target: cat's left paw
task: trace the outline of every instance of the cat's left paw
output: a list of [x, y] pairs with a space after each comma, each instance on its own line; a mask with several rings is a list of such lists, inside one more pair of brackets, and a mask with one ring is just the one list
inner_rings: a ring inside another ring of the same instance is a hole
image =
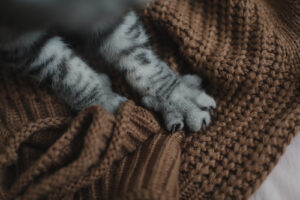
[[167, 99], [163, 97], [157, 96], [156, 97], [150, 96], [143, 97], [143, 102], [148, 108], [152, 108], [156, 111], [161, 113], [164, 119], [167, 130], [173, 132], [177, 131], [182, 130], [185, 124], [191, 131], [198, 131], [204, 126], [208, 126], [211, 120], [210, 111], [216, 107], [216, 103], [214, 99], [206, 93], [201, 87], [201, 79], [194, 75], [188, 75], [180, 77], [181, 82], [172, 92], [169, 98]]

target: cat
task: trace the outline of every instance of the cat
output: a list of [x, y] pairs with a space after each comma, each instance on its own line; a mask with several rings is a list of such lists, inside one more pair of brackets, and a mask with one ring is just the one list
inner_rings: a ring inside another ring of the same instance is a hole
[[201, 78], [195, 75], [189, 75], [177, 76], [155, 53], [151, 47], [148, 36], [138, 16], [134, 10], [144, 6], [147, 0], [49, 0], [45, 1], [35, 0], [1, 0], [0, 7], [0, 59], [9, 63], [16, 70], [48, 86], [75, 111], [79, 111], [90, 105], [99, 105], [103, 107], [109, 112], [115, 114], [122, 103], [127, 102], [126, 98], [114, 92], [111, 88], [109, 77], [103, 73], [97, 73], [80, 57], [76, 53], [65, 40], [59, 30], [66, 30], [73, 33], [82, 33], [88, 44], [92, 44], [94, 53], [100, 56], [122, 74], [128, 82], [141, 96], [144, 106], [161, 114], [164, 120], [166, 129], [171, 132], [182, 130], [186, 125], [190, 131], [196, 132], [211, 122], [210, 111], [216, 107], [216, 101], [201, 88]]

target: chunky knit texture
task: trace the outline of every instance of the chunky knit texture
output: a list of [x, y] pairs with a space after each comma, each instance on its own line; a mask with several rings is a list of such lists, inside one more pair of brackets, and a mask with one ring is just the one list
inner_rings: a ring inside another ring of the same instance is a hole
[[[0, 200], [9, 200], [20, 196], [22, 200], [48, 199], [53, 200], [62, 199], [66, 200], [127, 199], [246, 199], [255, 191], [275, 165], [283, 151], [300, 128], [300, 6], [299, 1], [285, 0], [156, 0], [142, 14], [153, 44], [158, 53], [178, 73], [196, 73], [208, 80], [210, 87], [206, 89], [218, 101], [218, 106], [213, 115], [213, 122], [207, 130], [198, 133], [178, 132], [171, 135], [164, 130], [159, 116], [140, 107], [137, 95], [113, 72], [112, 77], [116, 90], [133, 100], [124, 104], [115, 118], [100, 107], [87, 108], [77, 116], [71, 113], [66, 105], [55, 98], [53, 94], [38, 84], [12, 72], [1, 64], [0, 79], [0, 164], [1, 171]], [[92, 61], [96, 67], [100, 65], [96, 60]]]

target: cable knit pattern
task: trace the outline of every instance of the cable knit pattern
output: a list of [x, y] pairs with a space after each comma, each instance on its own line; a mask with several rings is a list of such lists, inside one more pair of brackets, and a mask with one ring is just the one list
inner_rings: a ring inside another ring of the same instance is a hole
[[[140, 199], [247, 199], [259, 186], [275, 165], [285, 148], [300, 128], [300, 1], [286, 0], [155, 0], [140, 14], [151, 37], [152, 44], [160, 56], [179, 74], [196, 73], [208, 81], [207, 91], [216, 98], [218, 105], [213, 115], [212, 123], [207, 130], [202, 130], [198, 133], [180, 132], [169, 134], [164, 130], [159, 116], [139, 106], [138, 97], [115, 72], [111, 73], [114, 89], [132, 100], [124, 104], [115, 118], [100, 107], [89, 107], [76, 116], [50, 92], [38, 84], [10, 71], [2, 64], [0, 70], [0, 174], [2, 181], [0, 185], [0, 200], [10, 200], [20, 197], [25, 200], [49, 199], [48, 200]], [[101, 68], [101, 64], [95, 60], [91, 60], [93, 66]]]

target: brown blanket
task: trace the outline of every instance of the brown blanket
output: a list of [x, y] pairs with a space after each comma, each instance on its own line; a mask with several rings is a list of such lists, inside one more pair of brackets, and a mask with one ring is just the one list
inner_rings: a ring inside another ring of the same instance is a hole
[[62, 102], [58, 100], [42, 86], [10, 71], [1, 65], [0, 76], [0, 158], [1, 179], [0, 200], [9, 200], [20, 196], [22, 200], [49, 199], [54, 200], [63, 199], [67, 200], [124, 199], [245, 199], [254, 192], [270, 172], [284, 150], [300, 127], [300, 3], [296, 0], [156, 0], [142, 14], [153, 44], [159, 54], [178, 73], [196, 73], [207, 79], [210, 86], [207, 91], [216, 98], [218, 106], [213, 115], [213, 122], [207, 130], [198, 133], [178, 132], [171, 135], [164, 130], [159, 116], [140, 107], [137, 95], [116, 75], [112, 74], [116, 90], [134, 100], [124, 104], [115, 118], [100, 107], [91, 107], [74, 116]]

